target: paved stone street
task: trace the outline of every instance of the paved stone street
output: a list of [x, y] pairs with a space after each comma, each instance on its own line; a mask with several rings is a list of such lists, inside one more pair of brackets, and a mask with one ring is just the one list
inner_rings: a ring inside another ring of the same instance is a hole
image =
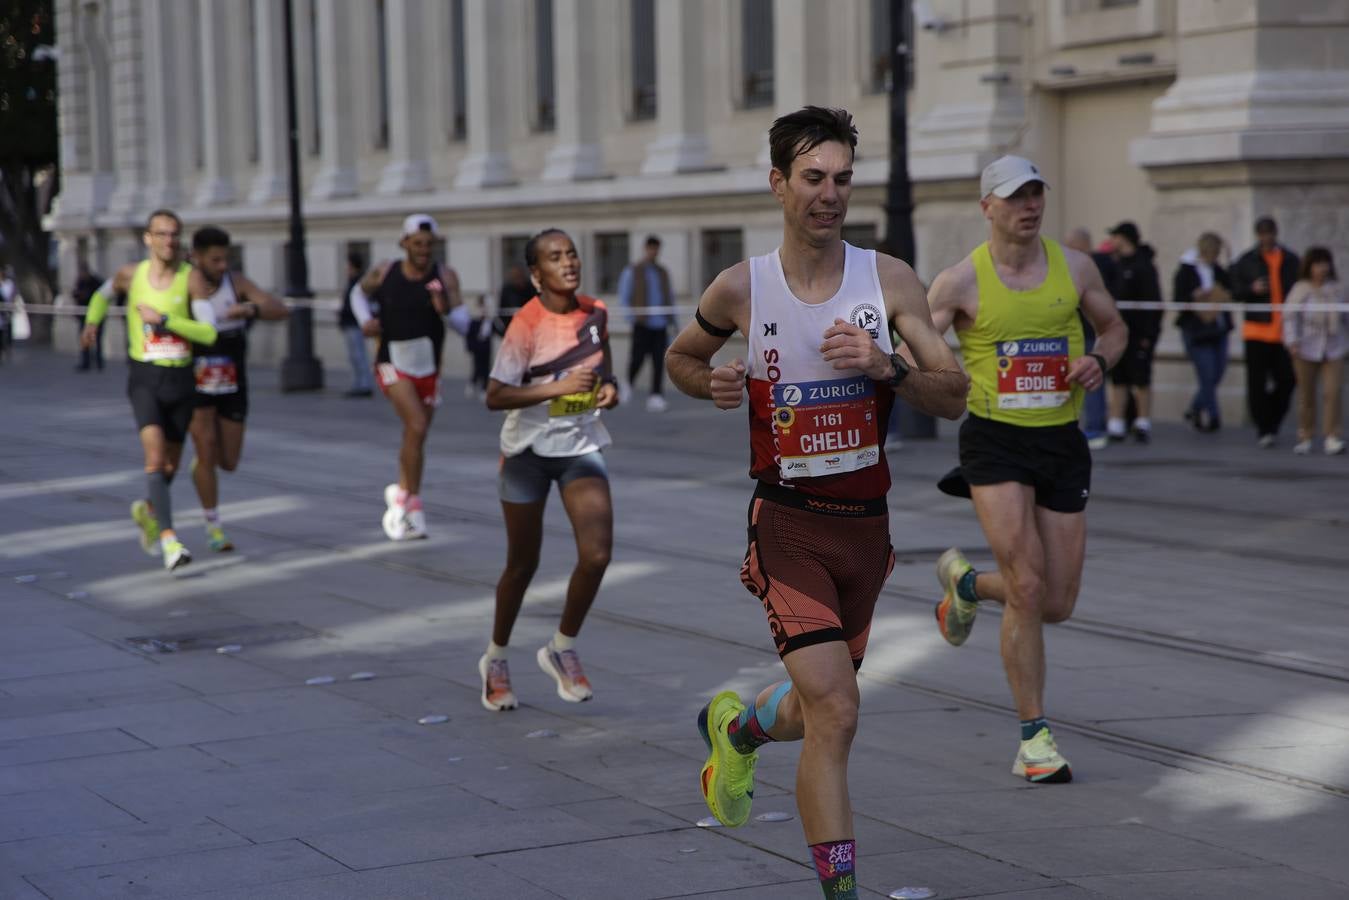
[[[492, 715], [479, 706], [476, 661], [485, 643], [504, 544], [495, 484], [499, 418], [449, 382], [431, 436], [425, 493], [431, 540], [391, 545], [380, 532], [381, 492], [393, 473], [397, 421], [385, 401], [277, 393], [275, 371], [258, 370], [243, 467], [222, 479], [223, 515], [238, 552], [211, 557], [188, 477], [173, 488], [180, 529], [197, 560], [175, 578], [139, 551], [126, 508], [144, 487], [121, 364], [100, 375], [72, 373], [69, 359], [28, 347], [0, 371], [0, 898], [645, 898], [698, 897], [805, 900], [819, 895], [797, 820], [700, 829], [698, 708], [717, 689], [753, 692], [781, 674], [758, 602], [738, 584], [749, 483], [744, 417], [676, 396], [660, 417], [635, 402], [609, 416], [617, 533], [613, 564], [578, 646], [598, 694], [586, 705], [563, 704], [532, 658], [554, 627], [574, 548], [560, 504], [550, 507], [542, 564], [511, 647], [519, 711]], [[1031, 787], [1010, 774], [1018, 733], [997, 650], [997, 611], [985, 609], [966, 647], [947, 647], [933, 624], [934, 559], [953, 543], [988, 561], [969, 503], [938, 494], [933, 481], [954, 462], [954, 429], [893, 451], [892, 534], [900, 561], [882, 597], [862, 677], [863, 715], [851, 763], [861, 882], [868, 897], [918, 885], [943, 898], [1342, 898], [1349, 895], [1349, 589], [1349, 460], [1258, 450], [1246, 428], [1205, 436], [1162, 425], [1152, 446], [1122, 445], [1096, 455], [1087, 568], [1077, 617], [1049, 631], [1049, 709], [1060, 745], [1075, 767], [1073, 785]], [[777, 744], [762, 751], [754, 812], [794, 812], [795, 747]], [[155, 652], [149, 641], [176, 642], [176, 652]]]

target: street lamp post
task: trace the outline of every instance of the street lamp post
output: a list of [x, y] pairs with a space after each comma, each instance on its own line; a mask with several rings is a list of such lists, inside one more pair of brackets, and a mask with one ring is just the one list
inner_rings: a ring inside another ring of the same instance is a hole
[[[891, 0], [889, 29], [890, 35], [889, 171], [885, 206], [886, 216], [886, 248], [889, 253], [913, 266], [916, 261], [916, 247], [912, 218], [913, 207], [912, 188], [907, 165], [907, 101], [910, 46], [906, 27], [908, 10], [911, 0]], [[895, 426], [902, 438], [936, 438], [936, 422], [934, 418], [913, 408], [897, 397], [894, 412]]]
[[[301, 209], [301, 175], [299, 159], [299, 137], [295, 65], [293, 0], [284, 0], [283, 7], [288, 143], [290, 209], [289, 240], [286, 245], [286, 298], [307, 300], [313, 297], [308, 278], [304, 226]], [[323, 371], [321, 361], [313, 354], [313, 310], [308, 304], [292, 307], [288, 323], [288, 351], [281, 368], [280, 387], [283, 392], [321, 389], [323, 385]]]

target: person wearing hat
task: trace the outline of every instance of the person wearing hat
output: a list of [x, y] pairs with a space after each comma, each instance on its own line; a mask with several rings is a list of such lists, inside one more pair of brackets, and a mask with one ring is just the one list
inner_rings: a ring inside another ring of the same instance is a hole
[[[982, 172], [980, 207], [990, 226], [990, 238], [957, 264], [938, 274], [928, 294], [934, 323], [939, 333], [954, 325], [970, 380], [967, 416], [959, 432], [960, 470], [996, 563], [994, 570], [976, 571], [957, 547], [947, 550], [937, 562], [937, 575], [945, 593], [935, 612], [944, 639], [957, 647], [968, 638], [981, 600], [1002, 604], [1001, 653], [1021, 723], [1021, 740], [1011, 772], [1034, 783], [1070, 782], [1071, 766], [1059, 752], [1044, 716], [1045, 650], [1042, 624], [1065, 621], [1072, 613], [1080, 585], [1085, 545], [1085, 508], [1090, 488], [1091, 455], [1077, 424], [1085, 391], [1098, 389], [1126, 346], [1128, 332], [1092, 258], [1041, 235], [1046, 183], [1038, 167], [1025, 158], [1004, 155]], [[1085, 352], [1079, 308], [1098, 334], [1093, 352]]]
[[[1122, 441], [1130, 430], [1138, 442], [1147, 443], [1151, 438], [1150, 389], [1154, 353], [1162, 322], [1162, 311], [1158, 309], [1130, 309], [1120, 313], [1128, 329], [1128, 343], [1119, 363], [1112, 371], [1108, 397], [1109, 415], [1106, 432], [1112, 441]], [[1120, 301], [1159, 303], [1162, 299], [1159, 277], [1154, 264], [1155, 253], [1152, 247], [1142, 242], [1139, 230], [1133, 222], [1123, 221], [1109, 232], [1117, 271], [1116, 294]], [[1136, 416], [1127, 431], [1125, 417], [1131, 396], [1134, 402]]]
[[1257, 431], [1258, 445], [1263, 448], [1274, 447], [1281, 424], [1288, 411], [1296, 382], [1292, 359], [1283, 342], [1283, 319], [1279, 308], [1299, 276], [1300, 262], [1296, 253], [1278, 242], [1278, 229], [1274, 218], [1263, 216], [1255, 224], [1257, 244], [1241, 256], [1231, 268], [1235, 299], [1242, 303], [1274, 305], [1273, 311], [1249, 311], [1244, 313], [1243, 335], [1248, 409]]
[[[461, 334], [467, 327], [467, 310], [462, 306], [457, 273], [433, 260], [433, 249], [440, 234], [437, 223], [430, 215], [414, 214], [403, 220], [400, 243], [406, 254], [402, 261], [387, 261], [370, 269], [350, 293], [351, 308], [365, 335], [379, 337], [375, 368], [377, 382], [394, 407], [403, 425], [402, 442], [398, 458], [398, 482], [385, 487], [386, 510], [381, 522], [390, 540], [407, 540], [427, 537], [425, 514], [419, 493], [423, 469], [425, 441], [434, 412], [440, 401], [439, 382], [446, 316]], [[371, 314], [370, 299], [378, 300], [378, 314]]]

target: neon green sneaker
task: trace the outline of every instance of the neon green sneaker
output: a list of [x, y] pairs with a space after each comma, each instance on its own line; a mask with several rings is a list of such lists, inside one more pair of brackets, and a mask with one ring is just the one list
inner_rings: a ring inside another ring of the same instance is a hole
[[1030, 740], [1021, 742], [1012, 773], [1033, 783], [1067, 783], [1072, 781], [1071, 769], [1067, 760], [1058, 752], [1055, 740], [1048, 728], [1041, 728]]
[[148, 502], [144, 500], [138, 500], [131, 503], [130, 512], [131, 516], [140, 531], [139, 539], [141, 547], [146, 554], [152, 556], [159, 556], [161, 551], [159, 542], [160, 530], [156, 519], [150, 509]]
[[228, 552], [233, 550], [234, 546], [218, 524], [208, 524], [206, 526], [206, 532], [209, 549], [215, 552]]
[[725, 691], [717, 695], [700, 711], [697, 722], [700, 733], [709, 750], [709, 756], [702, 769], [700, 779], [702, 793], [710, 811], [724, 826], [737, 827], [744, 824], [749, 816], [753, 798], [753, 775], [758, 756], [757, 750], [747, 755], [739, 753], [731, 744], [727, 727], [745, 708], [734, 691]]
[[970, 634], [978, 609], [978, 603], [968, 601], [960, 597], [957, 586], [960, 580], [973, 568], [958, 548], [950, 548], [943, 553], [937, 563], [937, 578], [944, 591], [944, 596], [935, 609], [935, 615], [941, 632], [947, 642], [955, 646], [963, 644]]
[[192, 559], [191, 554], [183, 544], [175, 538], [164, 540], [163, 547], [164, 566], [166, 570], [172, 571], [190, 563]]

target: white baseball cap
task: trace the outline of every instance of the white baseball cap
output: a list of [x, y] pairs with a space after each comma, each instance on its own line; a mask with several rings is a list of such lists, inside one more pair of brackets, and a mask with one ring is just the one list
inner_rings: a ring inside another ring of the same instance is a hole
[[407, 217], [403, 222], [401, 236], [407, 237], [422, 231], [428, 231], [435, 237], [440, 237], [438, 225], [432, 216], [424, 214], [414, 214]]
[[1029, 160], [1018, 156], [1005, 155], [986, 166], [981, 174], [981, 198], [994, 194], [1000, 198], [1006, 199], [1027, 182], [1038, 181], [1048, 187], [1037, 166]]

